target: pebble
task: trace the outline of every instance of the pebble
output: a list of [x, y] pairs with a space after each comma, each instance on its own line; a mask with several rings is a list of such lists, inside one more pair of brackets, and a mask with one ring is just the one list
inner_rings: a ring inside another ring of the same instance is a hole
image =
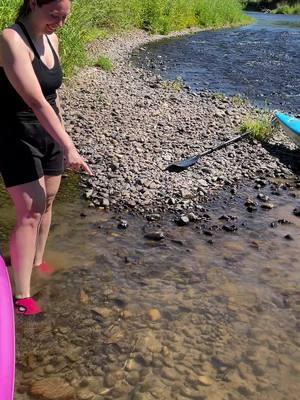
[[75, 396], [75, 392], [73, 387], [72, 387], [66, 382], [60, 378], [47, 378], [40, 380], [36, 380], [31, 386], [30, 393], [32, 396], [40, 398], [44, 400], [74, 400]]
[[271, 199], [266, 195], [262, 193], [259, 193], [257, 196], [257, 197], [260, 201], [267, 202]]
[[125, 220], [121, 220], [118, 224], [118, 228], [121, 229], [127, 229], [129, 225], [128, 223], [129, 222]]
[[164, 233], [163, 232], [159, 230], [160, 231], [156, 231], [148, 232], [143, 236], [147, 239], [155, 241], [160, 241], [164, 239], [165, 237]]
[[238, 227], [236, 225], [232, 224], [233, 225], [223, 225], [222, 228], [224, 231], [229, 232], [233, 232], [238, 230]]
[[300, 217], [300, 207], [296, 207], [293, 211], [293, 214], [298, 217]]
[[199, 375], [198, 380], [201, 385], [207, 386], [211, 386], [214, 382], [210, 377], [206, 376], [200, 376]]
[[188, 216], [186, 215], [182, 215], [180, 216], [175, 218], [175, 223], [179, 226], [183, 226], [188, 225], [190, 221]]
[[263, 203], [262, 205], [261, 203], [261, 208], [265, 209], [266, 210], [270, 210], [274, 208], [274, 204], [270, 203]]
[[155, 309], [151, 309], [147, 312], [147, 316], [149, 320], [153, 321], [157, 321], [161, 319], [161, 315], [159, 311], [160, 310]]

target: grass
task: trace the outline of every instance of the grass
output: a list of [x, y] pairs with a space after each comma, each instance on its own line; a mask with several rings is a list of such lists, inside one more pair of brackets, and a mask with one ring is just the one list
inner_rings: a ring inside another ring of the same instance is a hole
[[232, 96], [231, 99], [234, 105], [239, 106], [241, 106], [245, 104], [246, 102], [247, 104], [247, 100], [240, 95], [234, 95], [236, 96]]
[[[71, 14], [64, 28], [59, 32], [61, 47], [61, 55], [64, 72], [66, 76], [70, 76], [76, 68], [89, 64], [85, 50], [86, 44], [96, 38], [105, 36], [136, 28], [146, 30], [152, 33], [159, 33], [166, 34], [172, 31], [176, 31], [193, 26], [198, 27], [217, 27], [241, 25], [247, 23], [252, 20], [243, 14], [240, 0], [73, 0]], [[20, 0], [0, 0], [0, 30], [14, 21], [17, 8], [23, 2]]]
[[293, 6], [289, 6], [285, 4], [278, 4], [277, 8], [276, 9], [272, 11], [272, 13], [277, 14], [281, 14], [296, 15], [300, 15], [300, 4]]
[[94, 65], [100, 68], [105, 71], [110, 72], [113, 70], [113, 64], [109, 58], [104, 56], [100, 56], [97, 60]]
[[269, 113], [266, 112], [262, 114], [256, 119], [248, 117], [243, 121], [240, 127], [241, 133], [247, 133], [254, 139], [265, 142], [271, 138], [273, 134], [272, 122], [271, 120], [273, 116]]
[[162, 81], [162, 85], [163, 89], [167, 90], [168, 91], [174, 91], [178, 92], [182, 90], [184, 84], [181, 78], [178, 78], [174, 80], [166, 80]]

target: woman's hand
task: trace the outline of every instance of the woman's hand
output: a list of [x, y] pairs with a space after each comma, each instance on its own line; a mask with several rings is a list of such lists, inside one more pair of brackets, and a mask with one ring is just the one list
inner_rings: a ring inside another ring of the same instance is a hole
[[93, 174], [89, 167], [81, 157], [75, 147], [76, 146], [72, 146], [66, 149], [65, 150], [65, 160], [66, 168], [69, 168], [76, 172], [80, 172], [82, 168], [88, 175], [93, 176]]

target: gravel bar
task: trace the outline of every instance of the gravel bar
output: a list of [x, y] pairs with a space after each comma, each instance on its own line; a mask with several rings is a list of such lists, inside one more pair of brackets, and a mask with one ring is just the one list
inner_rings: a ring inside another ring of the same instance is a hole
[[[176, 91], [159, 76], [133, 65], [130, 59], [133, 50], [151, 41], [158, 40], [167, 36], [151, 35], [139, 30], [105, 40], [97, 40], [90, 44], [88, 50], [93, 59], [103, 55], [110, 58], [114, 65], [112, 72], [106, 72], [96, 67], [88, 67], [81, 70], [62, 88], [61, 93], [66, 128], [83, 156], [87, 160], [95, 175], [92, 179], [82, 175], [81, 185], [91, 206], [122, 212], [126, 211], [141, 215], [152, 213], [174, 212], [179, 213], [194, 211], [226, 185], [235, 185], [240, 182], [258, 179], [287, 178], [293, 175], [292, 169], [283, 159], [270, 150], [285, 146], [286, 151], [293, 152], [294, 146], [278, 131], [268, 146], [249, 138], [205, 157], [195, 166], [180, 173], [171, 173], [164, 170], [173, 161], [196, 154], [238, 135], [241, 121], [248, 115], [258, 116], [261, 111], [254, 108], [250, 103], [207, 91], [194, 92], [188, 87]], [[193, 33], [193, 30], [170, 35]]]

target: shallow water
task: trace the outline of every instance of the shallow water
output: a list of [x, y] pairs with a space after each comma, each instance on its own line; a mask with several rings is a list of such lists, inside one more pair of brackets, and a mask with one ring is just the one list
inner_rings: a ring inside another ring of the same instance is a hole
[[[55, 266], [56, 272], [49, 278], [35, 271], [33, 278], [33, 289], [47, 313], [43, 320], [17, 319], [17, 379], [15, 400], [59, 398], [58, 386], [66, 398], [89, 399], [222, 399], [297, 400], [300, 389], [300, 271], [299, 262], [300, 218], [293, 215], [293, 210], [299, 201], [300, 190], [285, 186], [261, 189], [275, 206], [272, 210], [263, 210], [256, 196], [259, 190], [252, 188], [239, 188], [236, 196], [226, 193], [216, 202], [199, 211], [200, 220], [186, 227], [176, 227], [167, 215], [163, 221], [148, 223], [135, 217], [124, 216], [130, 224], [127, 230], [117, 229], [118, 221], [113, 215], [97, 210], [89, 209], [79, 196], [76, 179], [66, 178], [56, 205], [46, 258]], [[6, 204], [5, 195], [1, 194], [0, 218], [1, 240], [7, 240], [7, 230], [2, 227], [12, 223], [11, 207]], [[163, 230], [166, 238], [158, 242], [148, 240], [143, 236], [149, 231]], [[249, 196], [257, 202], [257, 211], [247, 212], [244, 203]], [[239, 228], [233, 232], [225, 232], [224, 225]], [[275, 222], [285, 219], [292, 223]]]
[[226, 29], [202, 32], [189, 36], [164, 40], [150, 44], [135, 52], [132, 59], [140, 65], [153, 70], [166, 79], [182, 78], [185, 84], [189, 86], [195, 91], [205, 89], [230, 95], [241, 95], [248, 98], [255, 104], [261, 107], [299, 113], [300, 105], [300, 79], [298, 61], [300, 50], [300, 16], [292, 16], [255, 13], [248, 13], [256, 19], [256, 23], [237, 29]]

